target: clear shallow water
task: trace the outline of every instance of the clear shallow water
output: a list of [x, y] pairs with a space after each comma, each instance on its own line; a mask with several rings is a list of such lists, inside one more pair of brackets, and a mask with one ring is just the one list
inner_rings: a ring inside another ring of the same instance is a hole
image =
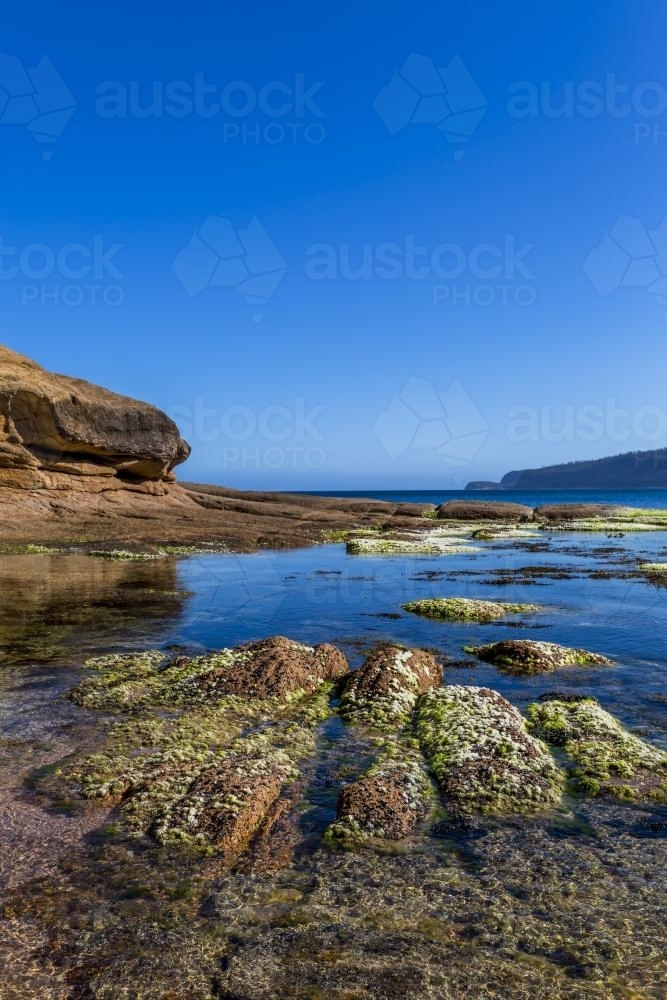
[[[375, 640], [434, 647], [455, 662], [464, 659], [461, 646], [519, 634], [599, 650], [618, 662], [613, 668], [567, 670], [548, 677], [508, 678], [486, 664], [445, 667], [445, 682], [489, 685], [521, 707], [548, 689], [595, 694], [604, 706], [658, 745], [667, 746], [667, 591], [630, 575], [638, 561], [666, 559], [667, 532], [616, 537], [548, 535], [545, 551], [532, 551], [524, 544], [479, 543], [479, 552], [443, 557], [349, 557], [338, 544], [294, 551], [119, 563], [74, 556], [7, 556], [0, 558], [0, 693], [0, 792], [5, 820], [0, 847], [0, 878], [9, 901], [8, 962], [3, 996], [196, 997], [306, 996], [311, 997], [663, 997], [665, 968], [659, 956], [665, 900], [664, 810], [581, 801], [568, 804], [564, 813], [529, 823], [513, 822], [462, 838], [431, 837], [389, 854], [334, 855], [317, 850], [318, 837], [332, 817], [341, 777], [362, 763], [364, 751], [336, 720], [321, 728], [319, 761], [306, 771], [302, 823], [305, 845], [275, 871], [216, 872], [214, 863], [169, 858], [153, 848], [101, 840], [96, 832], [105, 819], [96, 809], [65, 817], [29, 790], [31, 771], [96, 743], [100, 721], [64, 699], [88, 656], [116, 650], [179, 645], [194, 651], [231, 645], [272, 634], [341, 645], [355, 667]], [[400, 605], [415, 598], [453, 595], [544, 604], [544, 611], [519, 623], [480, 626], [432, 622], [404, 613]], [[539, 566], [540, 574], [499, 581], [518, 568]], [[587, 575], [603, 569], [608, 579]]]

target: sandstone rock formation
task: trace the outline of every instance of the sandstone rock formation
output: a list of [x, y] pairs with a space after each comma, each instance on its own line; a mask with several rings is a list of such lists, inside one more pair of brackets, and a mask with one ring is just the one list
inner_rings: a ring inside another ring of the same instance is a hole
[[76, 488], [77, 480], [85, 480], [92, 492], [109, 487], [108, 480], [113, 477], [122, 481], [163, 480], [169, 477], [172, 469], [188, 457], [191, 448], [181, 438], [175, 423], [152, 405], [121, 396], [82, 380], [49, 373], [36, 363], [0, 345], [0, 484], [21, 488], [56, 488], [63, 485], [63, 476], [67, 476], [66, 485]]

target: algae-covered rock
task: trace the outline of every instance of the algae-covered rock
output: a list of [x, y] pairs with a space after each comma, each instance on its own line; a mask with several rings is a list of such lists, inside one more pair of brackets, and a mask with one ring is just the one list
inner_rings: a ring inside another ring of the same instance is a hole
[[412, 613], [431, 618], [451, 621], [487, 623], [511, 614], [517, 614], [535, 612], [540, 610], [539, 606], [531, 604], [511, 603], [461, 598], [434, 598], [413, 601], [403, 605], [404, 609]]
[[575, 762], [570, 774], [575, 788], [592, 795], [603, 794], [628, 799], [651, 799], [665, 802], [667, 798], [667, 753], [653, 747], [624, 728], [614, 716], [607, 712], [592, 698], [567, 701], [556, 698], [532, 704], [527, 709], [528, 729], [550, 744], [562, 747], [568, 756]]
[[279, 636], [198, 657], [179, 656], [171, 659], [159, 651], [103, 657], [87, 662], [92, 672], [70, 693], [73, 700], [86, 707], [128, 714], [111, 728], [99, 752], [69, 762], [50, 780], [85, 798], [102, 800], [108, 807], [118, 808], [127, 830], [133, 835], [153, 837], [158, 843], [218, 851], [228, 864], [247, 846], [286, 784], [298, 776], [297, 761], [315, 753], [315, 727], [330, 714], [329, 699], [333, 682], [348, 671], [347, 660], [337, 648], [326, 644], [310, 647]]
[[635, 508], [624, 505], [592, 504], [556, 504], [539, 506], [535, 511], [535, 516], [542, 524], [543, 528], [561, 531], [569, 531], [621, 533], [663, 530], [667, 529], [667, 509], [655, 508]]
[[511, 814], [534, 813], [552, 806], [560, 799], [564, 783], [563, 776], [545, 745], [530, 735], [521, 714], [497, 692], [487, 688], [452, 685], [425, 694], [419, 701], [417, 723], [418, 739], [431, 769], [452, 813], [464, 816], [475, 813]]
[[645, 562], [638, 565], [638, 570], [644, 574], [651, 578], [661, 578], [667, 581], [667, 562]]
[[424, 530], [415, 532], [397, 534], [371, 534], [349, 539], [346, 548], [349, 555], [451, 555], [476, 552], [477, 548], [462, 541], [462, 537], [469, 536], [470, 532], [456, 532], [432, 530]]
[[362, 843], [370, 837], [400, 839], [414, 831], [427, 814], [430, 803], [430, 784], [426, 775], [422, 755], [402, 742], [385, 748], [374, 763], [357, 781], [343, 786], [338, 797], [336, 821], [327, 830], [324, 839], [330, 843], [349, 847]]
[[491, 663], [503, 672], [518, 675], [529, 675], [552, 671], [560, 667], [574, 666], [611, 665], [612, 661], [605, 656], [582, 649], [572, 648], [549, 642], [542, 641], [506, 639], [496, 643], [477, 646], [464, 646], [464, 651], [473, 654], [483, 661]]
[[347, 660], [336, 647], [326, 644], [311, 647], [277, 636], [196, 657], [177, 656], [171, 660], [158, 650], [94, 658], [86, 663], [94, 672], [73, 689], [70, 696], [76, 703], [89, 708], [117, 711], [144, 705], [182, 705], [211, 704], [225, 697], [284, 699], [297, 692], [313, 693], [319, 685], [343, 676], [348, 670]]
[[352, 675], [341, 697], [340, 710], [343, 716], [350, 721], [378, 726], [396, 726], [405, 721], [415, 705], [419, 695], [441, 683], [442, 670], [431, 653], [418, 649], [408, 649], [398, 646], [383, 646], [371, 652], [360, 669]]
[[291, 701], [287, 707], [276, 699], [256, 701], [231, 697], [211, 708], [190, 707], [177, 714], [133, 714], [113, 727], [99, 752], [66, 762], [57, 781], [81, 797], [100, 800], [108, 807], [116, 807], [130, 835], [152, 837], [160, 843], [221, 852], [227, 862], [243, 850], [286, 784], [298, 777], [298, 761], [315, 754], [315, 726], [330, 714], [329, 701], [331, 685], [322, 685], [315, 694]]

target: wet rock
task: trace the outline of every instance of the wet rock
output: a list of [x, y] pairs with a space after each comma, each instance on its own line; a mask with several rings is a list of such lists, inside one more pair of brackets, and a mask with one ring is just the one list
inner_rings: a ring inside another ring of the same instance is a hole
[[483, 661], [491, 663], [503, 672], [518, 675], [529, 675], [552, 671], [560, 667], [575, 666], [612, 665], [612, 661], [605, 656], [582, 649], [566, 647], [554, 643], [542, 641], [508, 639], [496, 643], [478, 646], [465, 646], [464, 651], [473, 654]]
[[498, 521], [515, 523], [533, 521], [533, 509], [525, 505], [503, 501], [461, 500], [450, 500], [438, 507], [436, 513], [437, 519], [449, 519], [461, 521]]
[[625, 532], [653, 531], [667, 529], [667, 509], [637, 508], [607, 504], [552, 504], [536, 508], [534, 517], [541, 522], [543, 528], [564, 531], [605, 532], [613, 537], [622, 537]]
[[[382, 532], [365, 532], [357, 537], [350, 538], [345, 546], [349, 555], [450, 555], [479, 551], [476, 547], [466, 544], [462, 531], [447, 531], [440, 529], [430, 529], [422, 527], [420, 531]], [[470, 533], [466, 531], [466, 536]]]
[[408, 649], [398, 646], [385, 646], [374, 650], [369, 654], [361, 668], [352, 675], [341, 697], [340, 710], [343, 716], [350, 721], [380, 726], [386, 725], [395, 726], [405, 721], [415, 705], [420, 694], [440, 685], [442, 678], [442, 670], [431, 653], [418, 649]]
[[485, 623], [493, 621], [511, 614], [517, 614], [535, 612], [540, 610], [539, 605], [487, 601], [483, 600], [459, 598], [435, 598], [413, 601], [403, 605], [404, 609], [412, 613], [429, 618], [452, 621]]
[[430, 802], [430, 784], [424, 771], [422, 754], [402, 744], [396, 744], [382, 752], [377, 760], [360, 779], [341, 788], [337, 806], [337, 819], [329, 828], [325, 836], [328, 842], [345, 846], [353, 846], [371, 837], [399, 839], [413, 832], [426, 815]]
[[529, 730], [552, 745], [561, 746], [574, 763], [570, 773], [576, 790], [595, 795], [609, 795], [625, 799], [648, 799], [662, 802], [667, 800], [667, 753], [657, 749], [625, 729], [615, 717], [606, 711], [593, 698], [565, 699], [556, 697], [529, 705], [527, 712]]
[[197, 697], [213, 698], [232, 695], [247, 698], [283, 698], [295, 692], [313, 693], [322, 683], [335, 681], [345, 675], [349, 668], [344, 654], [333, 645], [323, 644], [311, 647], [280, 636], [277, 636], [235, 647], [233, 659], [214, 654], [199, 661], [196, 672], [182, 684], [182, 689]]
[[281, 764], [261, 754], [252, 755], [233, 755], [214, 764], [197, 775], [183, 796], [172, 802], [150, 825], [147, 831], [159, 843], [166, 845], [198, 846], [214, 849], [221, 854], [223, 864], [231, 864], [250, 844], [288, 779], [296, 777], [298, 772], [287, 764]]
[[281, 636], [277, 636], [196, 657], [179, 656], [170, 661], [160, 650], [102, 657], [87, 661], [86, 666], [95, 671], [70, 692], [71, 699], [85, 707], [118, 711], [142, 705], [212, 705], [226, 698], [286, 700], [291, 694], [311, 694], [321, 685], [344, 676], [348, 670], [347, 660], [340, 650], [328, 643], [310, 647]]
[[424, 695], [419, 701], [417, 727], [420, 744], [450, 810], [456, 815], [464, 816], [475, 813], [495, 813], [500, 814], [533, 813], [553, 806], [560, 798], [563, 788], [563, 776], [544, 744], [530, 735], [521, 714], [497, 692], [487, 688], [448, 685]]
[[189, 708], [180, 713], [134, 714], [114, 726], [98, 752], [66, 763], [40, 788], [48, 793], [64, 786], [86, 799], [96, 799], [108, 808], [117, 809], [127, 831], [134, 836], [150, 836], [162, 844], [221, 853], [224, 864], [237, 857], [258, 830], [287, 783], [299, 777], [299, 761], [315, 754], [315, 727], [330, 715], [328, 686], [291, 705], [289, 712], [268, 702], [230, 700], [210, 708]]

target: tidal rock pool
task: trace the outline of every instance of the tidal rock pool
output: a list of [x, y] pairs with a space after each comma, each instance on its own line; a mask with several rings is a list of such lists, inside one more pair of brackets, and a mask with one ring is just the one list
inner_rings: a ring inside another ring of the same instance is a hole
[[[553, 530], [540, 537], [491, 531], [468, 546], [418, 552], [332, 545], [288, 552], [118, 560], [61, 554], [0, 555], [0, 761], [3, 996], [10, 998], [388, 998], [659, 998], [665, 994], [664, 927], [667, 899], [664, 751], [667, 747], [667, 594], [660, 576], [641, 567], [664, 563], [667, 536], [659, 530], [604, 536]], [[540, 672], [509, 670], [466, 651], [523, 640], [594, 652], [610, 662], [559, 659], [557, 669]]]

